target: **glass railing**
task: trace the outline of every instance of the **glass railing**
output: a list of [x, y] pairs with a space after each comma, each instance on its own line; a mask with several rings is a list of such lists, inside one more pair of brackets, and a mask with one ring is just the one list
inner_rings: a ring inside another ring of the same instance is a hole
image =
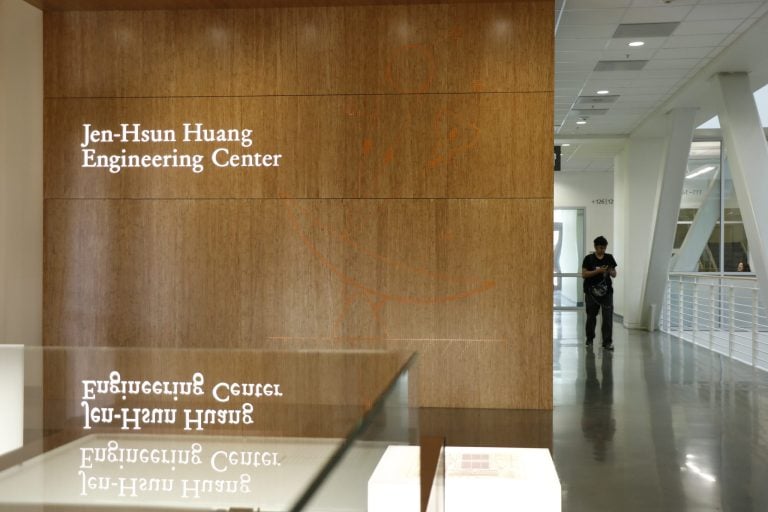
[[[382, 485], [372, 477], [388, 447], [419, 443], [413, 393], [415, 386], [413, 353], [368, 350], [320, 351], [195, 350], [28, 347], [0, 346], [0, 404], [4, 416], [0, 424], [0, 510], [90, 511], [209, 510], [279, 512], [300, 511], [368, 511], [371, 485]], [[419, 510], [419, 490], [404, 503], [404, 510]], [[418, 486], [418, 467], [412, 483]]]

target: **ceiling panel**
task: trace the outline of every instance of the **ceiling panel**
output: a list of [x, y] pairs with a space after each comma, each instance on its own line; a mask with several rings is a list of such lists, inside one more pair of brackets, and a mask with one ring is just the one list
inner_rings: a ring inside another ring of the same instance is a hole
[[699, 5], [693, 8], [687, 19], [691, 21], [710, 20], [729, 20], [742, 18], [746, 18], [753, 14], [763, 4], [758, 2], [752, 3], [726, 3], [720, 2], [719, 4], [707, 5]]
[[663, 97], [670, 95], [676, 86], [680, 85], [681, 78], [677, 76], [654, 77], [644, 76], [626, 88], [625, 96], [629, 99], [635, 95], [641, 95], [648, 96], [659, 95]]
[[594, 25], [617, 24], [621, 21], [626, 9], [616, 8], [597, 9], [581, 10], [569, 10], [569, 3], [566, 3], [566, 10], [561, 19], [561, 23], [572, 26], [581, 25]]
[[688, 35], [711, 34], [728, 34], [735, 30], [742, 22], [742, 19], [737, 19], [733, 20], [718, 20], [696, 21], [683, 21], [674, 32], [674, 35]]
[[613, 34], [617, 24], [591, 25], [565, 25], [562, 19], [557, 32], [557, 38], [562, 37], [567, 39], [586, 38], [590, 39], [595, 38], [602, 38], [609, 39]]
[[654, 23], [683, 21], [691, 10], [693, 6], [675, 5], [673, 6], [647, 7], [634, 7], [627, 9], [625, 14], [621, 20], [622, 23]]
[[752, 20], [753, 19], [761, 17], [768, 13], [768, 5], [764, 4], [763, 3], [751, 16]]
[[677, 59], [700, 58], [706, 57], [711, 52], [711, 47], [705, 47], [701, 48], [663, 48], [658, 50], [654, 57], [658, 59]]
[[664, 45], [665, 48], [676, 48], [699, 47], [703, 47], [708, 46], [712, 47], [717, 46], [727, 37], [727, 34], [705, 34], [703, 35], [684, 35], [680, 36], [674, 35], [669, 37]]
[[589, 72], [577, 71], [559, 71], [556, 69], [555, 73], [555, 77], [556, 81], [560, 79], [571, 81], [577, 80], [583, 83], [589, 75]]
[[556, 54], [564, 52], [568, 53], [572, 52], [576, 52], [580, 50], [588, 50], [592, 51], [597, 50], [602, 50], [606, 45], [606, 40], [597, 38], [586, 38], [580, 39], [559, 39]]
[[662, 69], [673, 69], [682, 68], [691, 69], [703, 61], [699, 58], [695, 58], [693, 59], [653, 59], [643, 68], [647, 70]]
[[[659, 7], [661, 0], [633, 0], [631, 6], [634, 7]], [[692, 6], [700, 3], [699, 0], [674, 0], [675, 6]]]
[[618, 49], [610, 51], [603, 51], [601, 55], [601, 60], [649, 60], [653, 57], [657, 50], [658, 49], [646, 49], [640, 50], [628, 48], [625, 44], [625, 49]]
[[756, 3], [743, 0], [701, 0], [697, 2], [700, 5], [724, 4], [733, 4], [752, 3]]
[[691, 68], [661, 68], [659, 69], [654, 69], [648, 70], [642, 75], [646, 78], [649, 78], [653, 79], [658, 78], [667, 79], [680, 78], [684, 76], [690, 72]]
[[567, 5], [568, 9], [583, 9], [606, 8], [629, 7], [633, 0], [568, 0]]
[[723, 41], [721, 46], [726, 47], [733, 43], [740, 35], [741, 34], [735, 33], [730, 35], [728, 35]]

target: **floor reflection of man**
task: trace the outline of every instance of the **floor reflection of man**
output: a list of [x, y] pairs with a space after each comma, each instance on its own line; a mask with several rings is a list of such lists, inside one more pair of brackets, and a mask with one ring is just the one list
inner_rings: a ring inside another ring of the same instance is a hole
[[607, 448], [613, 438], [616, 428], [616, 422], [612, 414], [613, 392], [612, 360], [613, 354], [607, 350], [602, 352], [601, 374], [602, 382], [598, 379], [594, 351], [590, 346], [586, 353], [585, 367], [586, 373], [582, 420], [582, 430], [585, 437], [593, 443], [593, 455], [595, 460], [603, 462], [606, 458]]

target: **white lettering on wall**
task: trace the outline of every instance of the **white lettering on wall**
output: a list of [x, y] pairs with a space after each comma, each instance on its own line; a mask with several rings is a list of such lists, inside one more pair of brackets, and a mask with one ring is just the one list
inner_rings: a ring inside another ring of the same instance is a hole
[[[236, 144], [243, 148], [251, 148], [254, 144], [252, 128], [212, 128], [198, 122], [196, 123], [183, 123], [180, 129], [146, 127], [140, 123], [121, 123], [118, 129], [96, 128], [90, 123], [82, 124], [83, 133], [80, 145], [82, 158], [80, 167], [88, 169], [105, 169], [112, 174], [117, 174], [126, 169], [160, 169], [187, 168], [197, 175], [205, 170], [206, 156], [198, 153], [188, 153], [179, 149], [178, 145], [191, 144]], [[282, 154], [267, 152], [232, 153], [231, 147], [219, 146], [210, 151], [210, 161], [216, 168], [255, 168], [280, 167]], [[124, 147], [114, 148], [112, 144], [130, 144], [134, 146], [145, 144], [152, 144], [154, 148], [173, 145], [164, 150], [147, 153]]]

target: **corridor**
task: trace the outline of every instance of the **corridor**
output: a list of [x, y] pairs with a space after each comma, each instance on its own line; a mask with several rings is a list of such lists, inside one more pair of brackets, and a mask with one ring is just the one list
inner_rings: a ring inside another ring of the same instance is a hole
[[553, 456], [562, 487], [564, 512], [601, 511], [641, 512], [768, 511], [768, 374], [658, 332], [628, 331], [616, 322], [614, 331], [615, 353], [603, 352], [597, 340], [593, 351], [584, 346], [584, 314], [580, 312], [555, 312], [553, 328], [554, 346], [554, 369]]

